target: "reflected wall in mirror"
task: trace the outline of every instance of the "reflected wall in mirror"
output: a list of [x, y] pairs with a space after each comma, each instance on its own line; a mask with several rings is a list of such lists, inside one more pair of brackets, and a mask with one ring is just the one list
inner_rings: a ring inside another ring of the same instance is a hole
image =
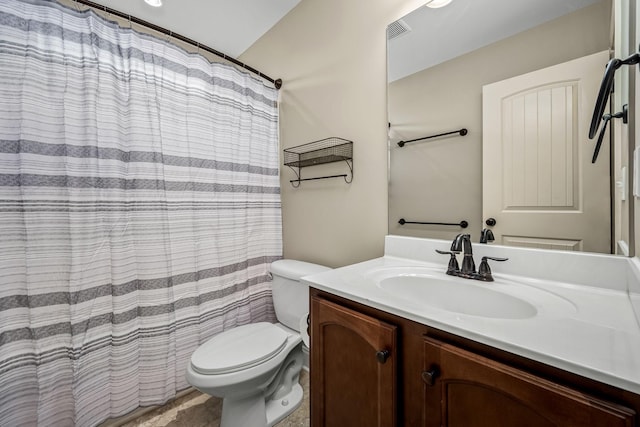
[[[612, 188], [615, 177], [610, 177], [610, 161], [617, 171], [626, 160], [613, 151], [606, 136], [596, 164], [590, 163], [595, 143], [587, 137], [590, 118], [601, 77], [613, 46], [613, 11], [623, 0], [542, 0], [534, 2], [503, 0], [454, 0], [448, 6], [438, 9], [422, 7], [392, 24], [388, 30], [389, 196], [389, 233], [451, 240], [459, 232], [470, 233], [477, 243], [484, 228], [493, 230], [496, 244], [609, 253], [621, 252], [612, 242], [629, 241], [625, 202]], [[464, 129], [469, 130], [464, 136], [459, 133], [412, 142], [400, 147], [396, 143]], [[567, 69], [580, 71], [592, 67], [591, 77], [549, 73]], [[408, 222], [469, 223], [468, 229], [458, 226], [399, 223], [400, 218]], [[587, 219], [576, 219], [590, 204], [599, 207], [599, 211]], [[502, 180], [483, 188], [483, 176]], [[497, 221], [493, 227], [485, 225], [490, 216]], [[576, 225], [580, 220], [584, 223], [579, 231]], [[522, 219], [521, 213], [534, 214]]]

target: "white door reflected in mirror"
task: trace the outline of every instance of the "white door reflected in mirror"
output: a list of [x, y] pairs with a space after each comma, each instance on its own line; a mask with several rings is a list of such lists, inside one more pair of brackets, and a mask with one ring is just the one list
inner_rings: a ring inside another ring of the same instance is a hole
[[600, 82], [603, 68], [609, 60], [609, 53], [604, 51], [595, 54], [487, 85], [483, 87], [483, 217], [495, 217], [497, 224], [492, 229], [497, 243], [512, 246], [606, 253], [611, 253], [610, 210], [609, 145], [606, 137], [598, 162], [591, 163], [594, 141], [588, 139], [587, 131]]

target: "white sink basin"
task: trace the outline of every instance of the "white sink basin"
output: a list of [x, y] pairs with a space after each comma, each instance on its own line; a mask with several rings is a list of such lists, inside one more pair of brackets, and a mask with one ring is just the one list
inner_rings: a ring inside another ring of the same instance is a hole
[[537, 313], [535, 306], [514, 296], [493, 290], [488, 287], [464, 282], [460, 283], [453, 283], [449, 281], [435, 279], [418, 275], [403, 275], [384, 279], [377, 284], [382, 289], [413, 299], [418, 299], [427, 304], [444, 310], [476, 316], [514, 319], [534, 317]]
[[576, 307], [566, 299], [551, 292], [518, 282], [498, 278], [493, 282], [485, 282], [448, 276], [444, 272], [429, 268], [416, 267], [382, 269], [369, 274], [378, 287], [396, 298], [409, 302], [455, 313], [486, 318], [505, 319], [525, 319], [535, 317], [541, 312], [563, 314], [576, 311]]

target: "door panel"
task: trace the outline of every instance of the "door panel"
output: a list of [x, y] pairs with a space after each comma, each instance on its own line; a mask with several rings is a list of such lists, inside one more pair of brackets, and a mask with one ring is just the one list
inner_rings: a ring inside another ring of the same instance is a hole
[[498, 244], [531, 246], [533, 241], [539, 247], [609, 253], [611, 248], [610, 189], [608, 139], [604, 141], [598, 160], [595, 164], [590, 163], [595, 141], [588, 140], [587, 133], [591, 111], [598, 90], [603, 68], [609, 58], [608, 51], [592, 55], [488, 85], [483, 87], [483, 216], [496, 218], [496, 225], [492, 230]]
[[502, 159], [505, 174], [503, 185], [504, 203], [503, 210], [565, 210], [576, 211], [579, 200], [579, 183], [575, 166], [578, 150], [575, 126], [576, 82], [570, 81], [555, 85], [545, 86], [510, 96], [502, 101], [504, 155]]
[[508, 246], [514, 246], [531, 248], [551, 250], [578, 251], [582, 251], [582, 241], [578, 241], [554, 239], [549, 238], [547, 239], [541, 239], [518, 236], [511, 236], [502, 234], [502, 243]]

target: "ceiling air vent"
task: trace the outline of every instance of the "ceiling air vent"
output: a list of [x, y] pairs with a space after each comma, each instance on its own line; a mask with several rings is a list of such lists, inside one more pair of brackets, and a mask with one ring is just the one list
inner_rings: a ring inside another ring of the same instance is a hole
[[387, 31], [387, 40], [391, 40], [411, 31], [411, 29], [402, 19], [395, 21], [389, 25], [388, 24]]

